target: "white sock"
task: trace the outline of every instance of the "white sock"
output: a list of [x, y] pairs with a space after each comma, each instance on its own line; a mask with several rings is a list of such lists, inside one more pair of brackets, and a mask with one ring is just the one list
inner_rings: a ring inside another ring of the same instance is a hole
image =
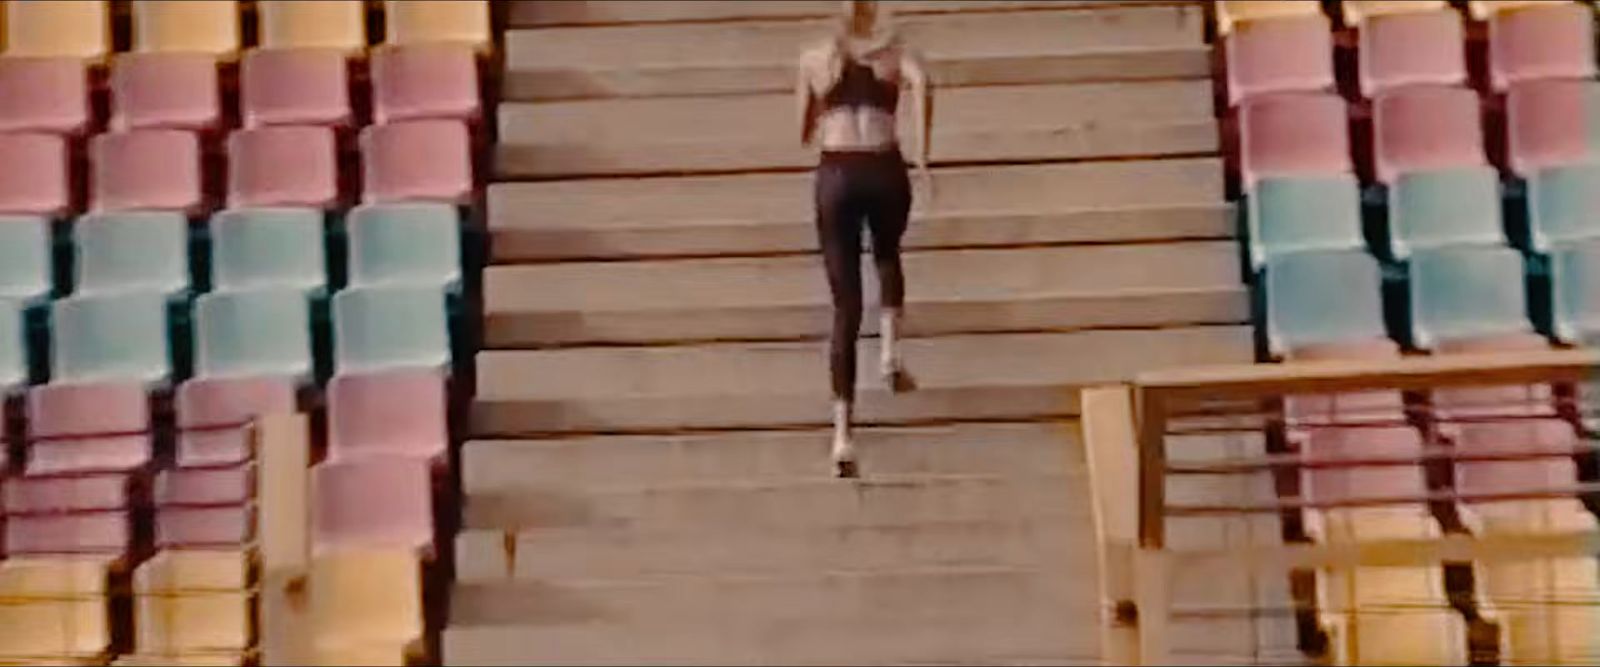
[[853, 408], [850, 403], [842, 400], [834, 400], [833, 405], [834, 433], [833, 447], [836, 454], [841, 453], [851, 447], [851, 425]]
[[897, 345], [900, 321], [900, 310], [893, 308], [884, 308], [880, 314], [880, 365], [886, 371], [897, 367], [899, 359]]

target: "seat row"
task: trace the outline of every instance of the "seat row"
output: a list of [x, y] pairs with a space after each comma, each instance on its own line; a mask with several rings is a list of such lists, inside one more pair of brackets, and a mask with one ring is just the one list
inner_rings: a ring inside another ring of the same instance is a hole
[[[342, 53], [325, 49], [255, 49], [245, 53], [240, 67], [238, 117], [245, 128], [279, 125], [349, 126], [353, 120], [350, 68]], [[222, 126], [231, 115], [225, 106], [217, 63], [201, 53], [119, 53], [112, 61], [110, 73], [111, 130], [154, 128], [209, 130]], [[443, 42], [380, 48], [372, 53], [370, 68], [372, 117], [378, 123], [441, 118], [475, 121], [480, 113], [476, 58], [470, 47]], [[96, 127], [87, 65], [80, 59], [0, 56], [0, 130], [79, 134]]]
[[[68, 56], [91, 60], [100, 60], [112, 53], [112, 3], [107, 0], [6, 0], [0, 10], [4, 25], [4, 54], [31, 56]], [[233, 58], [245, 45], [239, 2], [235, 0], [131, 0], [132, 50], [138, 52], [194, 52], [217, 58]], [[365, 0], [260, 0], [255, 3], [257, 29], [254, 42], [266, 48], [327, 48], [359, 55], [368, 45], [367, 8]], [[467, 44], [484, 51], [493, 47], [489, 3], [485, 0], [387, 0], [384, 5], [385, 44], [453, 42]]]
[[[174, 296], [198, 288], [191, 276], [207, 278], [211, 288], [220, 291], [265, 288], [292, 288], [319, 295], [331, 288], [327, 258], [334, 255], [346, 268], [345, 284], [358, 287], [397, 283], [427, 283], [457, 291], [462, 275], [460, 215], [454, 206], [439, 203], [411, 202], [367, 205], [354, 208], [338, 226], [348, 252], [328, 252], [327, 238], [332, 236], [322, 210], [289, 207], [228, 209], [212, 215], [202, 234], [194, 234], [187, 219], [178, 212], [138, 211], [82, 215], [70, 224], [72, 285], [56, 284], [57, 266], [54, 237], [64, 225], [39, 216], [0, 216], [0, 298], [29, 302], [75, 291], [80, 294], [141, 289]], [[199, 260], [203, 254], [210, 271], [206, 277], [191, 269]]]
[[[208, 205], [199, 139], [194, 133], [180, 130], [139, 130], [96, 135], [90, 139], [89, 209], [96, 211], [159, 209], [201, 214]], [[369, 126], [361, 131], [361, 199], [367, 203], [415, 200], [466, 202], [473, 189], [472, 153], [467, 128], [457, 121], [433, 120]], [[228, 206], [336, 206], [342, 197], [335, 137], [332, 129], [308, 126], [283, 126], [233, 132], [228, 141], [229, 163], [226, 193]], [[0, 134], [0, 213], [62, 216], [74, 210], [74, 186], [67, 142], [57, 136], [34, 133]]]
[[[1487, 165], [1483, 112], [1476, 94], [1466, 88], [1421, 86], [1385, 93], [1373, 107], [1373, 173], [1377, 182], [1391, 183], [1404, 172], [1438, 168]], [[1345, 173], [1357, 170], [1351, 151], [1348, 107], [1340, 97], [1323, 93], [1286, 93], [1255, 99], [1242, 105], [1239, 111], [1241, 172], [1248, 186], [1270, 176]], [[1526, 178], [1538, 170], [1600, 159], [1600, 82], [1585, 80], [1543, 80], [1520, 84], [1511, 90], [1505, 105], [1505, 168], [1510, 174]]]
[[[1415, 85], [1467, 85], [1469, 76], [1463, 16], [1441, 3], [1411, 2], [1407, 11], [1368, 16], [1354, 24], [1358, 34], [1357, 59], [1358, 88], [1369, 99], [1389, 90]], [[1333, 39], [1328, 18], [1319, 10], [1243, 21], [1225, 40], [1230, 106], [1251, 98], [1279, 92], [1333, 90], [1336, 86]], [[1523, 81], [1557, 78], [1591, 78], [1596, 74], [1594, 11], [1590, 5], [1551, 0], [1494, 12], [1488, 22], [1489, 88], [1499, 93]], [[1315, 2], [1293, 4], [1315, 8]]]

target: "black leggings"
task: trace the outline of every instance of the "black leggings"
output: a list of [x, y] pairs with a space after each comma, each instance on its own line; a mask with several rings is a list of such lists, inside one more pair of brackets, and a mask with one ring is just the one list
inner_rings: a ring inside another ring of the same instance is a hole
[[853, 401], [856, 372], [856, 345], [863, 311], [860, 261], [863, 223], [871, 230], [872, 247], [881, 290], [880, 305], [886, 308], [903, 307], [904, 287], [900, 256], [901, 238], [906, 229], [912, 198], [907, 170], [898, 149], [872, 153], [824, 152], [816, 173], [815, 201], [818, 233], [834, 305], [830, 353], [832, 389], [835, 399]]

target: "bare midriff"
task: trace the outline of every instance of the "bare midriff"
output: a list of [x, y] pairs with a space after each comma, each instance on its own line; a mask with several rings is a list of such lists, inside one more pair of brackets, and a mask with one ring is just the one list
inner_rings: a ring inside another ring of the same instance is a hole
[[874, 107], [839, 107], [823, 113], [818, 121], [817, 134], [822, 151], [831, 152], [872, 152], [885, 150], [897, 145], [896, 116]]

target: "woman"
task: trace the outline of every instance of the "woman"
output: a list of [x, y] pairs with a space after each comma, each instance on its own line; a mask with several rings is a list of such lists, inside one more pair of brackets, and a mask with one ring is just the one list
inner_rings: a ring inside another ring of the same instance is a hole
[[928, 166], [931, 97], [926, 75], [921, 63], [879, 17], [879, 3], [861, 0], [846, 2], [841, 32], [801, 55], [796, 93], [800, 112], [802, 145], [819, 145], [821, 154], [816, 174], [815, 197], [817, 228], [834, 307], [830, 349], [834, 428], [831, 458], [839, 477], [855, 476], [855, 453], [851, 436], [856, 370], [856, 345], [862, 313], [861, 257], [863, 225], [869, 229], [881, 289], [880, 374], [895, 392], [914, 390], [914, 383], [901, 363], [896, 346], [905, 296], [899, 249], [912, 203], [911, 187], [897, 137], [897, 114], [901, 87], [909, 87], [916, 124], [915, 154], [925, 187], [931, 193]]

